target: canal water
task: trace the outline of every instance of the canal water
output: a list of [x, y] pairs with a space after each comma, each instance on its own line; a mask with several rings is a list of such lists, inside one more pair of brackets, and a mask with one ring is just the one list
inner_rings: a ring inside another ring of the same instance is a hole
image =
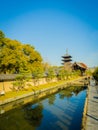
[[59, 92], [46, 97], [46, 98], [38, 100], [36, 103], [32, 103], [32, 102], [25, 105], [20, 106], [5, 113], [0, 115], [0, 130], [81, 130], [82, 117], [84, 106], [86, 95], [86, 89], [81, 89], [81, 88], [77, 86], [71, 87], [70, 85], [70, 87], [60, 91]]

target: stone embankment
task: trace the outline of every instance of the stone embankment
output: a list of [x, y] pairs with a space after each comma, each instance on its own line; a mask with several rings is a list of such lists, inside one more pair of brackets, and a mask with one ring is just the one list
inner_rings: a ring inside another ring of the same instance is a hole
[[92, 85], [88, 86], [87, 98], [86, 98], [84, 110], [83, 119], [82, 130], [98, 130], [98, 86], [97, 85], [95, 86], [90, 86]]
[[[34, 100], [39, 99], [51, 94], [56, 92], [65, 88], [69, 85], [71, 85], [76, 82], [77, 84], [81, 82], [82, 84], [80, 85], [84, 85], [84, 82], [82, 81], [85, 81], [85, 77], [81, 77], [83, 78], [80, 78], [76, 80], [68, 81], [61, 85], [56, 86], [52, 86], [48, 88], [44, 88], [40, 90], [30, 92], [30, 93], [25, 94], [11, 98], [7, 99], [3, 101], [1, 99], [0, 104], [0, 112], [1, 114], [4, 113], [4, 112], [9, 110], [12, 109], [13, 103], [16, 104], [14, 102], [21, 104], [21, 102], [24, 104], [28, 103], [26, 102], [36, 101]], [[7, 109], [5, 111], [4, 108], [5, 104], [6, 106], [8, 105], [8, 107], [5, 108]], [[24, 100], [24, 98], [27, 98], [27, 96], [29, 101]], [[8, 104], [10, 104], [11, 105], [10, 108]], [[31, 96], [32, 96], [32, 98], [28, 98]], [[20, 101], [21, 99], [22, 101]]]

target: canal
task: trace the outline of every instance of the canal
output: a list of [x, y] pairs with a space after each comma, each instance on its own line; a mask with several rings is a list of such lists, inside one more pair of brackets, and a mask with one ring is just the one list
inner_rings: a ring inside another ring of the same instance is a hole
[[82, 117], [84, 106], [86, 95], [86, 87], [81, 86], [71, 86], [54, 94], [48, 96], [42, 99], [37, 100], [35, 103], [31, 102], [24, 105], [21, 105], [5, 113], [0, 115], [0, 130], [81, 130]]

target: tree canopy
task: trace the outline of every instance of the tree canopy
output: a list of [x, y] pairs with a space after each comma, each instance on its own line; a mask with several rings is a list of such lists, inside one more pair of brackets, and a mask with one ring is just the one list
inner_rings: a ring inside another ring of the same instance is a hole
[[43, 60], [39, 52], [35, 50], [35, 49], [32, 45], [28, 44], [23, 44], [20, 42], [16, 40], [13, 40], [9, 38], [6, 38], [3, 32], [1, 30], [0, 33], [0, 73], [20, 73], [22, 69], [23, 70], [28, 71], [31, 73], [35, 72], [36, 68], [37, 68], [37, 69], [42, 71], [43, 67], [42, 69], [42, 62]]
[[5, 35], [0, 29], [0, 39], [1, 39], [5, 37]]

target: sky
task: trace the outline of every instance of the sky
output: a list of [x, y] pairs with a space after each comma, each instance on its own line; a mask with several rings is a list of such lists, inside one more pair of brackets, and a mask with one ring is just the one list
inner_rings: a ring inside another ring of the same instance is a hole
[[39, 51], [44, 60], [44, 62], [47, 62], [52, 65], [60, 66], [62, 62], [62, 58], [60, 57], [66, 54], [66, 49], [68, 49], [68, 53], [72, 56], [72, 62], [81, 62], [85, 63], [88, 67], [93, 67], [98, 66], [98, 0], [0, 0], [0, 30], [2, 30], [8, 38], [15, 40], [17, 40], [24, 44], [30, 44], [34, 46], [37, 51]]

